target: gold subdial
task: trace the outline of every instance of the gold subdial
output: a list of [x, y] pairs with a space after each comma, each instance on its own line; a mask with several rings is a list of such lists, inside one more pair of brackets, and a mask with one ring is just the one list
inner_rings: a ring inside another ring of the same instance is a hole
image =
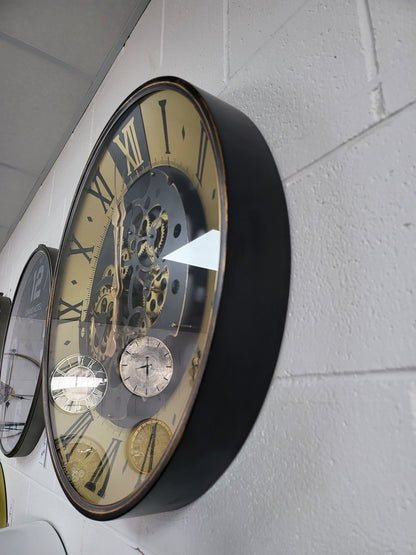
[[152, 397], [162, 392], [167, 386], [172, 378], [173, 370], [173, 360], [171, 352], [164, 342], [152, 336], [138, 337], [128, 344], [121, 356], [120, 361], [120, 375], [125, 386], [134, 394], [143, 397]]
[[127, 448], [127, 456], [130, 463], [135, 470], [142, 474], [149, 474], [157, 464], [168, 446], [172, 433], [166, 423], [161, 420], [151, 418], [140, 423], [133, 429], [128, 439]]

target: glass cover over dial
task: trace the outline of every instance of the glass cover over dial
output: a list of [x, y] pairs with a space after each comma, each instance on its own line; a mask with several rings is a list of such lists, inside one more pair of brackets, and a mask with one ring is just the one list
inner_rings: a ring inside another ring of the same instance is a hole
[[122, 354], [120, 360], [120, 375], [125, 386], [133, 393], [142, 397], [152, 397], [160, 393], [166, 388], [170, 381], [173, 373], [173, 358], [167, 346], [160, 340], [151, 336], [135, 338], [125, 349]]
[[225, 240], [225, 196], [221, 154], [209, 113], [196, 95], [177, 82], [160, 80], [142, 87], [123, 104], [110, 121], [90, 157], [72, 206], [60, 250], [48, 326], [48, 356], [44, 383], [48, 436], [54, 463], [60, 481], [69, 499], [83, 513], [94, 518], [118, 516], [136, 504], [152, 487], [171, 457], [179, 441], [199, 388], [213, 332], [221, 288]]
[[[32, 449], [38, 440], [43, 427], [43, 414], [35, 414], [36, 405], [41, 391], [41, 366], [43, 353], [45, 326], [51, 283], [51, 265], [50, 258], [51, 250], [47, 250], [45, 246], [40, 246], [32, 255], [23, 271], [14, 297], [4, 345], [0, 378], [0, 423], [1, 435], [0, 444], [3, 452], [9, 457], [26, 453], [29, 444]], [[32, 418], [36, 418], [39, 422], [32, 422]]]

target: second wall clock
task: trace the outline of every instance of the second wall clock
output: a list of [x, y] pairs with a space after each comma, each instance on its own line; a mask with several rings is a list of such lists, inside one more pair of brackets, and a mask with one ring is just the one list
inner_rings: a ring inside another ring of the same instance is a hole
[[27, 455], [32, 451], [38, 441], [44, 426], [41, 383], [42, 379], [41, 367], [43, 354], [45, 326], [53, 272], [57, 251], [41, 245], [32, 254], [22, 272], [13, 300], [4, 344], [0, 375], [2, 391], [0, 409], [0, 446], [3, 453], [9, 457]]
[[80, 512], [94, 519], [112, 519], [134, 508], [139, 515], [178, 508], [200, 496], [226, 469], [244, 442], [261, 407], [274, 370], [284, 328], [289, 286], [290, 262], [289, 231], [285, 199], [276, 166], [264, 139], [251, 121], [238, 110], [178, 78], [165, 77], [148, 82], [132, 94], [116, 111], [101, 135], [86, 166], [71, 209], [59, 253], [49, 315], [44, 385], [45, 412], [48, 437], [55, 470], [67, 497]]

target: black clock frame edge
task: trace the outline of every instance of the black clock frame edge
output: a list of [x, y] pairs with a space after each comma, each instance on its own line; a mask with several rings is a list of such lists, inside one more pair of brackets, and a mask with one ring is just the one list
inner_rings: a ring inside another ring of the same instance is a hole
[[[150, 80], [131, 93], [109, 119], [94, 147], [84, 168], [73, 200], [75, 204], [87, 171], [118, 116], [128, 108], [139, 91], [149, 90], [162, 84], [177, 84], [195, 98], [214, 131], [221, 152], [228, 209], [226, 259], [221, 299], [209, 356], [198, 393], [180, 442], [155, 483], [140, 500], [133, 496], [114, 505], [110, 512], [106, 506], [91, 508], [88, 503], [76, 504], [71, 494], [61, 483], [64, 493], [77, 510], [89, 518], [101, 521], [163, 512], [179, 508], [197, 499], [215, 483], [231, 463], [244, 443], [254, 424], [267, 393], [275, 368], [285, 325], [290, 279], [290, 241], [288, 215], [281, 180], [273, 157], [261, 133], [250, 119], [237, 109], [180, 78], [168, 76]], [[45, 377], [42, 384], [45, 421], [49, 419], [48, 389]], [[52, 455], [53, 464], [59, 479], [63, 472]], [[258, 290], [267, 305], [258, 307]], [[48, 325], [45, 336], [45, 356], [47, 361]], [[54, 441], [46, 425], [49, 445]], [[50, 302], [47, 321], [51, 318]], [[66, 224], [71, 222], [71, 209]], [[51, 297], [55, 294], [52, 280]]]
[[[30, 454], [38, 442], [44, 428], [43, 403], [42, 395], [43, 357], [40, 369], [32, 403], [24, 427], [16, 444], [9, 452], [5, 450], [0, 438], [0, 448], [3, 454], [7, 457], [22, 457]], [[15, 290], [15, 294], [11, 306], [9, 316], [8, 327], [13, 310], [14, 301], [22, 281], [25, 275], [26, 270], [34, 256], [40, 251], [44, 253], [48, 262], [50, 275], [50, 285], [52, 282], [58, 251], [41, 243], [30, 255], [21, 273]], [[7, 331], [6, 329], [5, 340], [7, 336]]]
[[[7, 494], [7, 490], [4, 472], [2, 465], [0, 461], [0, 483], [2, 483], [4, 496], [4, 515], [0, 515], [0, 529], [6, 527], [7, 527], [8, 522], [8, 507]], [[2, 517], [4, 517], [4, 520], [2, 520]], [[0, 488], [0, 493], [1, 491], [1, 486]]]
[[9, 321], [12, 303], [10, 298], [5, 296], [1, 293], [0, 300], [0, 360], [0, 364], [3, 357], [3, 352], [5, 339], [7, 332]]
[[[248, 117], [237, 109], [204, 91], [194, 88], [194, 93], [207, 108], [207, 114], [215, 126], [222, 151], [228, 209], [227, 251], [222, 294], [209, 356], [197, 397], [181, 440], [165, 469], [150, 491], [131, 511], [139, 515], [151, 514], [180, 508], [197, 499], [215, 483], [229, 466], [245, 442], [256, 420], [265, 399], [276, 365], [284, 332], [290, 287], [291, 257], [289, 224], [287, 208], [281, 180], [272, 154], [260, 131]], [[268, 304], [259, 307], [258, 296]]]

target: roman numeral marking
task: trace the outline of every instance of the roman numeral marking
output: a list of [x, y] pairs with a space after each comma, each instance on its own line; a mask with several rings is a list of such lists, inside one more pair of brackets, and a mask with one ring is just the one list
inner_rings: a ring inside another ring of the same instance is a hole
[[114, 198], [114, 195], [110, 188], [106, 182], [102, 174], [98, 168], [96, 175], [92, 180], [87, 192], [97, 198], [101, 203], [105, 214], [108, 210], [109, 206]]
[[[58, 311], [58, 319], [66, 320], [66, 322], [79, 320], [81, 318], [83, 301], [81, 301], [72, 305], [68, 303], [61, 298], [60, 297], [59, 306], [65, 307]], [[71, 317], [70, 313], [74, 313]], [[68, 314], [68, 317], [64, 316]]]
[[96, 492], [99, 497], [103, 498], [105, 495], [109, 480], [111, 471], [113, 467], [117, 454], [119, 448], [123, 440], [113, 438], [108, 449], [104, 456], [100, 461], [89, 481], [85, 483], [85, 487], [94, 493], [97, 487], [97, 483], [104, 474], [102, 485], [98, 491]]
[[83, 247], [73, 234], [72, 240], [72, 244], [73, 242], [76, 246], [76, 248], [71, 248], [69, 251], [69, 255], [80, 254], [81, 254], [85, 257], [89, 264], [91, 261], [91, 257], [87, 254], [93, 252], [94, 247], [93, 246], [89, 247]]
[[199, 148], [198, 157], [196, 176], [201, 186], [202, 185], [202, 181], [204, 168], [207, 149], [208, 142], [208, 138], [202, 123], [201, 121], [201, 128]]
[[157, 423], [153, 423], [150, 438], [148, 443], [141, 468], [141, 472], [150, 472], [153, 468], [153, 463], [154, 453], [156, 441], [156, 437]]
[[65, 451], [71, 442], [71, 450], [64, 455], [67, 463], [79, 444], [88, 428], [93, 421], [93, 418], [90, 412], [83, 413], [79, 419], [73, 424], [60, 436], [58, 441], [61, 445]]
[[139, 143], [137, 137], [136, 130], [134, 126], [134, 115], [122, 129], [122, 133], [124, 138], [124, 145], [119, 134], [113, 141], [120, 149], [126, 158], [127, 168], [127, 175], [129, 175], [141, 165], [143, 164], [143, 160], [140, 149]]
[[166, 154], [170, 154], [168, 137], [167, 125], [166, 112], [166, 105], [167, 101], [168, 100], [164, 99], [159, 101], [159, 105], [161, 109], [161, 111], [163, 127], [165, 142], [165, 152]]

